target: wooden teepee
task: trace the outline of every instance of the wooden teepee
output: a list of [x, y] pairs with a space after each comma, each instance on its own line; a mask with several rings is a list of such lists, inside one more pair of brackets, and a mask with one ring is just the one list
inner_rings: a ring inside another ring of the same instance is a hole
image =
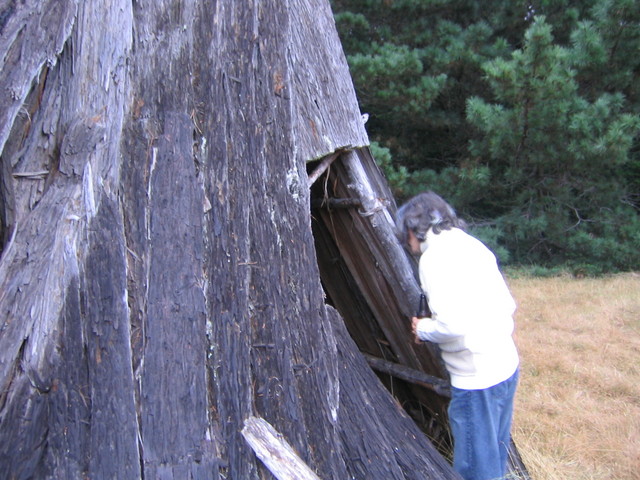
[[[353, 241], [373, 235], [394, 251], [398, 271], [370, 272], [392, 288], [386, 301], [408, 314], [417, 289], [410, 265], [392, 239], [391, 205], [379, 200], [367, 169], [368, 142], [327, 0], [266, 1], [162, 0], [28, 0], [2, 2], [0, 9], [0, 235], [0, 476], [7, 478], [150, 478], [255, 479], [278, 475], [253, 442], [258, 425], [277, 432], [276, 438], [322, 479], [369, 478], [457, 478], [429, 440], [378, 380], [345, 326], [338, 296], [330, 292], [326, 253], [316, 256], [311, 201], [324, 198], [317, 189], [341, 168], [349, 169], [340, 179], [359, 178], [354, 194], [374, 233], [354, 232]], [[437, 357], [398, 345], [410, 342], [408, 330], [395, 312], [383, 348], [414, 369], [438, 370]], [[307, 170], [337, 151], [341, 159], [310, 188]], [[376, 315], [387, 306], [364, 296], [363, 300]], [[443, 410], [435, 400], [434, 414]]]

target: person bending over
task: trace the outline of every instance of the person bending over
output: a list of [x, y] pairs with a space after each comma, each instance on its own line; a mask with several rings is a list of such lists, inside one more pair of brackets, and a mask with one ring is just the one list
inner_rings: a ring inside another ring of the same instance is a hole
[[438, 343], [446, 367], [450, 375], [452, 396], [448, 409], [449, 421], [454, 443], [453, 467], [466, 480], [493, 480], [505, 478], [515, 391], [518, 382], [519, 358], [512, 336], [514, 328], [513, 316], [516, 306], [497, 264], [495, 256], [484, 244], [464, 231], [465, 223], [457, 217], [453, 208], [434, 192], [426, 192], [412, 198], [398, 210], [396, 223], [399, 237], [413, 254], [419, 255], [419, 273], [421, 286], [427, 297], [432, 314], [430, 318], [411, 318], [415, 342], [426, 341]]

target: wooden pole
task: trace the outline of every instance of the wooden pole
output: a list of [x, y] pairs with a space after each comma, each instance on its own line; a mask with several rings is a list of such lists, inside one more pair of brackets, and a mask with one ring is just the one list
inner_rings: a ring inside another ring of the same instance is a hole
[[342, 209], [361, 207], [361, 203], [358, 199], [346, 198], [320, 198], [316, 199], [312, 199], [311, 204], [312, 208], [322, 208], [335, 209], [344, 208]]
[[308, 177], [308, 187], [311, 187], [315, 182], [329, 167], [340, 155], [345, 150], [341, 149], [323, 158], [318, 166]]
[[450, 397], [450, 391], [448, 382], [439, 378], [414, 369], [367, 354], [363, 354], [369, 365], [376, 371], [389, 374], [395, 377], [408, 382], [426, 387], [434, 391], [444, 397]]

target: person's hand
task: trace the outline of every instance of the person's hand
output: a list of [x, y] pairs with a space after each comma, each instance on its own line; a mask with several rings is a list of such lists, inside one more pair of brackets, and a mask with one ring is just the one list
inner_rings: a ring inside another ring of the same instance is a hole
[[419, 337], [417, 333], [417, 329], [419, 322], [423, 319], [416, 317], [412, 317], [411, 322], [412, 328], [412, 332], [414, 336], [414, 343], [418, 344], [422, 343], [422, 341]]

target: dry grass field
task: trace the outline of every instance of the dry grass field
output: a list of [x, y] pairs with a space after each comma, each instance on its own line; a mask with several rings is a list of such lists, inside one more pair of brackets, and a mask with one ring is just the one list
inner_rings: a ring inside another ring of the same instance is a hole
[[516, 401], [513, 436], [534, 480], [640, 480], [640, 274], [625, 274], [601, 278], [576, 279], [571, 277], [535, 278], [509, 276], [508, 282], [518, 304], [515, 336], [521, 355], [521, 379]]

